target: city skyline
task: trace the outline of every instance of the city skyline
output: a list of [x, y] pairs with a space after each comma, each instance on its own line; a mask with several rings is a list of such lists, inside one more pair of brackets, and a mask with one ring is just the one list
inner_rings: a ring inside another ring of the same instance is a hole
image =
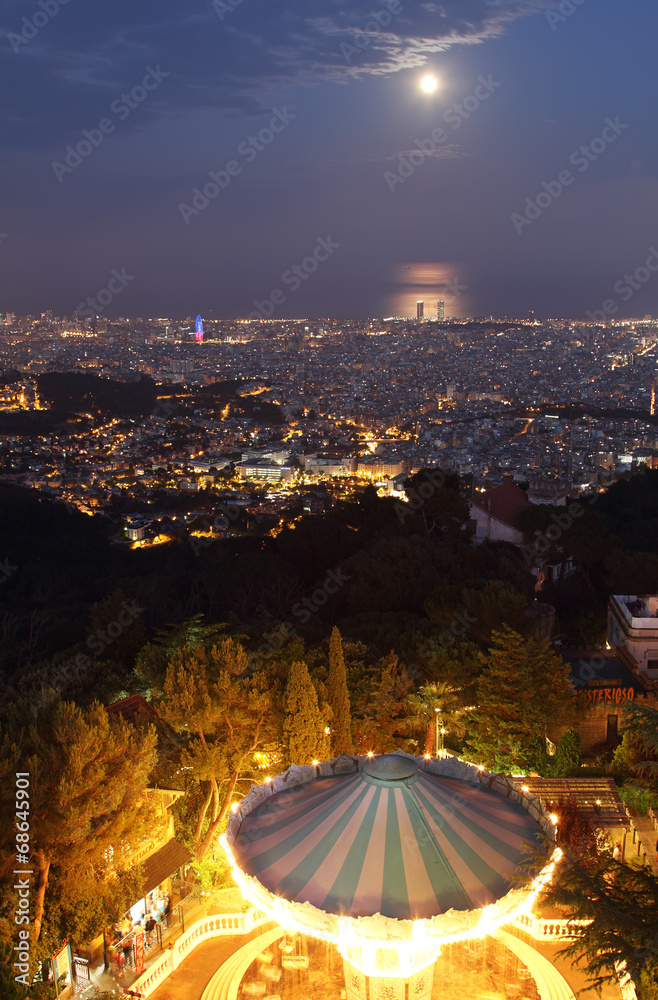
[[121, 296], [107, 305], [105, 315], [187, 315], [191, 301], [205, 318], [249, 316], [256, 302], [272, 299], [273, 317], [390, 315], [403, 268], [444, 268], [446, 285], [424, 297], [411, 282], [408, 294], [446, 302], [446, 315], [547, 316], [581, 318], [609, 303], [616, 318], [657, 312], [650, 205], [655, 201], [657, 153], [648, 80], [650, 7], [645, 0], [623, 21], [613, 0], [597, 4], [523, 0], [443, 4], [438, 12], [392, 0], [377, 7], [321, 1], [287, 8], [284, 25], [261, 0], [189, 4], [114, 4], [111, 9], [79, 9], [51, 0], [42, 7], [8, 6], [2, 22], [6, 42], [0, 66], [10, 103], [5, 117], [0, 291], [3, 309], [21, 314], [51, 309], [64, 316], [125, 273]]

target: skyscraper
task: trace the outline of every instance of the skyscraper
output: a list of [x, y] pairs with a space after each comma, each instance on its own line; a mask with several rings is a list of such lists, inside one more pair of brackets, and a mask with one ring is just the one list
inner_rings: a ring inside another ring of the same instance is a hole
[[437, 303], [437, 320], [441, 321], [444, 320], [444, 301], [440, 299]]
[[418, 321], [422, 320], [424, 317], [424, 304], [423, 300], [417, 300], [417, 315], [416, 317]]
[[196, 329], [195, 338], [198, 343], [203, 343], [203, 323], [201, 315], [197, 315], [196, 320]]

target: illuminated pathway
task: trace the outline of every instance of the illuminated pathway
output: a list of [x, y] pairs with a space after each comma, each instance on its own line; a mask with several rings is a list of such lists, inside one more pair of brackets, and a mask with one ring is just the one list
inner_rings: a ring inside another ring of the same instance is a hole
[[506, 931], [499, 930], [495, 936], [503, 944], [518, 957], [526, 966], [534, 978], [541, 1000], [575, 1000], [575, 996], [569, 985], [552, 963], [532, 947]]
[[216, 937], [200, 944], [194, 949], [175, 971], [170, 974], [162, 984], [149, 996], [149, 1000], [201, 1000], [204, 990], [220, 967], [224, 965], [245, 942], [245, 935], [226, 937]]
[[284, 935], [284, 931], [278, 927], [263, 933], [245, 944], [220, 967], [206, 987], [203, 993], [202, 1000], [237, 1000], [240, 983], [247, 970], [259, 954]]

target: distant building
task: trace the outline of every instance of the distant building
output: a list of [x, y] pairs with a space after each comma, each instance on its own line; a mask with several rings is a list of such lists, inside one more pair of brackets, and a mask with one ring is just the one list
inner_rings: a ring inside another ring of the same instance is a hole
[[264, 461], [255, 461], [242, 463], [236, 466], [236, 472], [240, 478], [271, 482], [288, 481], [292, 478], [292, 471], [291, 467]]
[[542, 481], [541, 480], [531, 482], [528, 492], [528, 498], [532, 504], [541, 505], [566, 506], [569, 492], [568, 484], [564, 481]]
[[416, 318], [418, 321], [423, 320], [424, 316], [424, 300], [417, 300], [417, 311]]
[[183, 375], [192, 373], [194, 370], [194, 363], [187, 359], [176, 359], [171, 361], [170, 366], [170, 370], [172, 374]]
[[304, 463], [305, 471], [310, 475], [329, 477], [341, 477], [354, 475], [357, 470], [357, 459], [353, 457], [335, 458], [324, 458], [310, 455], [305, 458]]
[[470, 498], [471, 518], [475, 523], [475, 541], [505, 541], [518, 545], [524, 544], [524, 533], [518, 522], [519, 514], [530, 506], [527, 494], [514, 483], [507, 483]]
[[444, 320], [445, 312], [444, 300], [439, 300], [437, 303], [437, 320], [441, 321]]
[[198, 314], [196, 318], [195, 333], [195, 338], [198, 343], [203, 343], [203, 324], [202, 317]]

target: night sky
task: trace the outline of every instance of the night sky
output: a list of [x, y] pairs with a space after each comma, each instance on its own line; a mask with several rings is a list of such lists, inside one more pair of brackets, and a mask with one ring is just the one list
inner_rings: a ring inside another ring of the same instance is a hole
[[[105, 315], [237, 318], [255, 312], [254, 300], [275, 317], [386, 317], [408, 299], [426, 296], [426, 314], [435, 311], [434, 298], [445, 298], [447, 313], [466, 315], [584, 316], [611, 297], [620, 303], [619, 315], [658, 314], [658, 272], [625, 297], [612, 288], [658, 249], [658, 155], [655, 0], [565, 0], [556, 3], [527, 0], [283, 0], [67, 0], [4, 0], [1, 10], [2, 126], [0, 244], [0, 311], [68, 314], [119, 272], [125, 279]], [[404, 275], [436, 274], [419, 295]], [[434, 94], [422, 93], [419, 81], [430, 72], [441, 82]], [[290, 276], [303, 261], [303, 279]]]

